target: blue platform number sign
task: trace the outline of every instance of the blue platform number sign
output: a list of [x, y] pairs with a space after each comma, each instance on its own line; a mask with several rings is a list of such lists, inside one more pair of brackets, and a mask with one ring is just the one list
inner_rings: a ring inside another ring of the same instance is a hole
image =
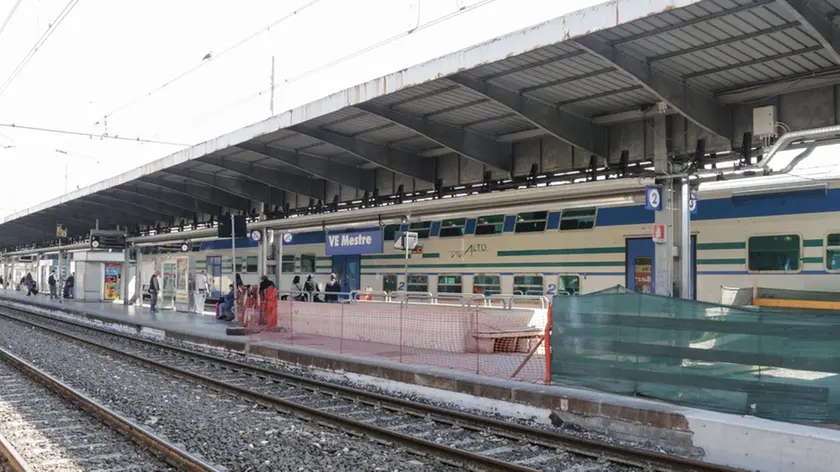
[[694, 215], [697, 214], [698, 204], [698, 200], [697, 191], [692, 189], [689, 201], [689, 208], [690, 214]]
[[645, 210], [662, 211], [662, 191], [661, 187], [657, 186], [647, 186], [645, 192]]
[[340, 233], [326, 234], [326, 255], [347, 255], [370, 254], [378, 254], [383, 252], [383, 239], [381, 229], [377, 228], [375, 229], [363, 230]]

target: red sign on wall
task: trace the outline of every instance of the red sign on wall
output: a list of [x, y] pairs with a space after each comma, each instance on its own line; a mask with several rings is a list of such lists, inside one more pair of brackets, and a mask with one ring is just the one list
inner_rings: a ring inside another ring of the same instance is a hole
[[663, 224], [654, 224], [653, 227], [652, 238], [655, 243], [666, 243], [666, 226]]

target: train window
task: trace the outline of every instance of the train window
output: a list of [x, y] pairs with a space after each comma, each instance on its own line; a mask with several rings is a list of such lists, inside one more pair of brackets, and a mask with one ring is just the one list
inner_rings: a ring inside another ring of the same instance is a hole
[[829, 234], [826, 238], [825, 248], [826, 253], [825, 258], [826, 269], [830, 271], [840, 271], [840, 234]]
[[596, 219], [596, 208], [587, 208], [583, 209], [566, 210], [561, 213], [560, 230], [575, 230], [590, 229], [594, 228]]
[[300, 272], [303, 274], [314, 274], [316, 270], [316, 258], [314, 254], [301, 254], [301, 265]]
[[544, 280], [542, 276], [536, 275], [518, 275], [514, 277], [514, 294], [519, 295], [544, 295]]
[[801, 247], [801, 239], [799, 235], [775, 235], [771, 236], [753, 236], [748, 239], [748, 267], [750, 271], [798, 271], [800, 267]]
[[386, 225], [383, 230], [383, 237], [385, 241], [393, 241], [396, 237], [396, 233], [400, 231], [401, 225], [397, 224], [392, 224], [390, 225]]
[[428, 292], [428, 275], [413, 275], [408, 275], [407, 287], [407, 291], [412, 292]]
[[478, 217], [476, 222], [475, 235], [482, 235], [499, 234], [503, 232], [505, 215], [492, 215], [486, 216]]
[[246, 273], [256, 273], [259, 271], [258, 262], [258, 256], [250, 256], [246, 258]]
[[446, 219], [442, 221], [440, 230], [439, 237], [454, 237], [463, 236], [464, 234], [466, 223], [466, 218], [457, 218], [453, 219]]
[[444, 274], [438, 276], [438, 293], [455, 293], [459, 294], [462, 293], [462, 276], [458, 275], [448, 275]]
[[282, 255], [282, 267], [281, 269], [283, 273], [295, 273], [295, 255]]
[[544, 231], [546, 227], [548, 212], [546, 211], [538, 211], [534, 212], [527, 212], [519, 213], [516, 218], [515, 233], [540, 232]]
[[418, 239], [427, 239], [430, 235], [432, 222], [428, 221], [424, 222], [420, 222], [412, 223], [409, 226], [409, 231], [418, 233]]
[[389, 293], [397, 290], [398, 286], [397, 275], [393, 274], [383, 274], [383, 290]]
[[474, 277], [474, 293], [480, 293], [486, 296], [501, 294], [501, 278], [499, 275], [491, 274], [476, 274]]
[[580, 277], [576, 275], [560, 275], [558, 280], [558, 284], [556, 292], [557, 295], [578, 295], [580, 292]]

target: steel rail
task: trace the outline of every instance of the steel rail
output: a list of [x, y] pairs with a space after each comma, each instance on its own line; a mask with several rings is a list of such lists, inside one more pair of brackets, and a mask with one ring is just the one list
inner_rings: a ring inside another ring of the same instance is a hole
[[0, 360], [22, 372], [95, 417], [110, 427], [145, 447], [177, 469], [193, 472], [218, 472], [217, 468], [195, 457], [188, 452], [150, 433], [133, 421], [101, 404], [5, 349], [0, 347]]
[[34, 471], [15, 449], [10, 442], [7, 441], [4, 437], [0, 436], [0, 456], [3, 456], [7, 460], [9, 468], [14, 472], [34, 472]]
[[[570, 452], [594, 458], [602, 458], [616, 463], [665, 472], [678, 471], [705, 472], [741, 472], [741, 469], [707, 463], [702, 461], [635, 448], [611, 444], [503, 421], [385, 395], [274, 370], [158, 342], [81, 323], [76, 321], [5, 306], [3, 308], [21, 312], [135, 342], [206, 362], [220, 364], [248, 375], [275, 381], [301, 385], [310, 390], [321, 392], [328, 391], [368, 405], [387, 405], [394, 409], [430, 417], [435, 420], [477, 429], [487, 430], [499, 436], [516, 439], [524, 439], [532, 443], [549, 447], [559, 447]], [[175, 367], [153, 361], [31, 321], [0, 312], [0, 316], [9, 318], [143, 362], [158, 366], [185, 376], [216, 383], [262, 402], [281, 406], [286, 410], [300, 410], [326, 420], [340, 419], [339, 423], [348, 422], [360, 423], [353, 428], [363, 433], [370, 428], [375, 429], [371, 435], [380, 439], [392, 440], [389, 435], [399, 435], [399, 442], [409, 441], [441, 453], [440, 448], [452, 449], [466, 455], [488, 461], [486, 470], [513, 470], [532, 471], [537, 469], [524, 467], [441, 445], [435, 443], [327, 413], [278, 398], [219, 381]]]

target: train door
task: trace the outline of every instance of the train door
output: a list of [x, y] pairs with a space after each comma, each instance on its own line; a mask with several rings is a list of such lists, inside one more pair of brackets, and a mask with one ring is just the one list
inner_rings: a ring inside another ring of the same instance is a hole
[[222, 260], [221, 256], [208, 256], [206, 259], [206, 270], [209, 281], [212, 286], [212, 291], [211, 295], [216, 298], [220, 297], [222, 292], [226, 292], [226, 287], [222, 287], [221, 268]]
[[[627, 288], [638, 293], [653, 294], [655, 290], [655, 244], [651, 238], [627, 238], [626, 243], [626, 259], [625, 263], [626, 283]], [[692, 268], [690, 272], [691, 276], [691, 284], [692, 298], [696, 299], [696, 235], [691, 236], [691, 254]]]
[[334, 255], [332, 258], [332, 272], [336, 274], [337, 279], [341, 285], [341, 291], [345, 293], [360, 290], [360, 265], [361, 255]]

